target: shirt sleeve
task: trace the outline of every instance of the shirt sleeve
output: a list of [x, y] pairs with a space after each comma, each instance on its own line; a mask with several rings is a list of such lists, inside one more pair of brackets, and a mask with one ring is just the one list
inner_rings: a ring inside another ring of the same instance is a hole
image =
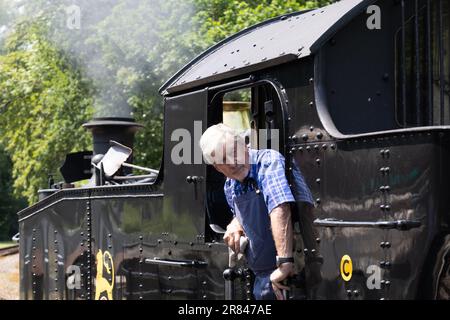
[[231, 185], [229, 180], [227, 179], [224, 185], [224, 191], [227, 202], [230, 209], [233, 214], [234, 217], [235, 215], [233, 202], [231, 190]]
[[267, 207], [269, 214], [276, 207], [284, 203], [295, 202], [295, 199], [289, 186], [285, 173], [285, 159], [279, 152], [272, 150], [267, 150], [267, 152], [262, 156], [258, 176], [261, 184], [261, 188]]

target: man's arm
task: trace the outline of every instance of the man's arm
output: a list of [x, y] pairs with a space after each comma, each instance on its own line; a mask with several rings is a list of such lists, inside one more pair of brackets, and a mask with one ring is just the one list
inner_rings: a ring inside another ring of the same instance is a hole
[[[278, 257], [292, 257], [293, 249], [293, 231], [290, 206], [288, 203], [282, 203], [273, 209], [270, 214], [271, 226], [276, 249]], [[281, 289], [289, 290], [289, 288], [281, 284], [281, 282], [294, 273], [294, 267], [293, 263], [283, 263], [271, 274], [270, 278], [274, 292], [278, 300], [284, 299]]]
[[272, 232], [275, 244], [277, 255], [281, 257], [292, 257], [293, 243], [293, 233], [290, 207], [288, 203], [284, 203], [274, 208], [271, 212], [270, 216]]

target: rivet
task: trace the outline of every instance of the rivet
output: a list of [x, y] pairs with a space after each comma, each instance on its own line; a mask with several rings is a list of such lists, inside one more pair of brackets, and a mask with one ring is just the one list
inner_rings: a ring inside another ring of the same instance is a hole
[[314, 81], [313, 77], [312, 79], [311, 77], [309, 80], [310, 83], [313, 83]]
[[316, 242], [319, 243], [320, 243], [321, 239], [320, 238], [316, 238]]
[[177, 245], [179, 243], [176, 241], [174, 241], [174, 245]]
[[315, 180], [317, 184], [320, 184], [321, 180], [322, 179], [318, 178]]
[[194, 246], [194, 243], [192, 242], [189, 243], [190, 246]]
[[307, 141], [308, 139], [308, 135], [307, 134], [303, 134], [302, 137], [303, 141]]
[[143, 240], [143, 236], [141, 236], [143, 235], [139, 236], [139, 240]]
[[357, 296], [359, 295], [359, 291], [358, 290], [354, 290], [353, 293], [356, 297]]
[[306, 150], [309, 151], [311, 150], [311, 147], [310, 146], [306, 146]]
[[303, 250], [305, 254], [308, 253], [308, 249], [306, 248], [303, 249]]
[[321, 200], [320, 198], [317, 198], [316, 201], [317, 204], [320, 204]]
[[322, 147], [325, 151], [327, 148], [327, 144], [323, 144]]
[[318, 158], [316, 160], [317, 165], [320, 165], [321, 160]]
[[314, 149], [317, 150], [319, 150], [319, 145], [315, 144], [317, 145], [314, 145]]
[[334, 150], [336, 148], [335, 144], [331, 144], [331, 148]]
[[303, 147], [298, 147], [298, 151], [303, 152]]
[[310, 126], [309, 130], [312, 132], [314, 129], [314, 127], [312, 126]]
[[352, 291], [350, 290], [346, 290], [347, 296], [350, 297], [352, 296]]
[[385, 205], [380, 205], [380, 208], [383, 212], [385, 209]]
[[204, 281], [203, 280], [202, 285], [207, 285], [207, 283], [208, 282]]
[[318, 139], [322, 139], [323, 135], [320, 131], [318, 134], [317, 132], [317, 137]]
[[112, 235], [111, 232], [110, 234], [109, 232], [108, 237], [110, 237], [111, 239]]
[[207, 295], [203, 295], [203, 299], [207, 299]]
[[391, 206], [389, 205], [385, 205], [385, 209], [386, 211], [390, 211]]
[[391, 243], [389, 242], [385, 242], [385, 246], [386, 248], [390, 248], [391, 247]]

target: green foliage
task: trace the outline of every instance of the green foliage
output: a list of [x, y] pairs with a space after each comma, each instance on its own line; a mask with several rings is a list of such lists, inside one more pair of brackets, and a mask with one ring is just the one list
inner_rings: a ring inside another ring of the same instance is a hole
[[48, 175], [55, 173], [66, 153], [81, 150], [91, 144], [88, 134], [81, 128], [81, 124], [90, 118], [91, 97], [88, 83], [82, 81], [79, 72], [73, 68], [71, 64], [46, 38], [45, 20], [37, 20], [32, 22], [24, 22], [17, 26], [16, 31], [6, 42], [6, 54], [0, 57], [0, 139], [13, 161], [14, 186], [16, 193], [24, 196], [31, 202], [36, 201], [38, 189], [46, 186]]
[[249, 0], [245, 1], [239, 0], [195, 0], [197, 8], [196, 20], [200, 22], [200, 29], [198, 33], [199, 40], [205, 46], [209, 46], [245, 28], [271, 18], [285, 14], [303, 10], [310, 9], [322, 6], [332, 2], [328, 0], [307, 1], [303, 0]]

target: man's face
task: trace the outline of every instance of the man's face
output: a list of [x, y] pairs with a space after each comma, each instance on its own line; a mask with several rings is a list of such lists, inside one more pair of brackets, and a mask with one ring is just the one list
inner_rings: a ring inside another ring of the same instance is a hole
[[241, 181], [247, 176], [250, 167], [248, 159], [249, 159], [247, 147], [244, 145], [239, 146], [235, 144], [232, 150], [226, 150], [224, 146], [223, 154], [223, 158], [221, 163], [217, 163], [213, 164], [214, 168], [229, 178]]

